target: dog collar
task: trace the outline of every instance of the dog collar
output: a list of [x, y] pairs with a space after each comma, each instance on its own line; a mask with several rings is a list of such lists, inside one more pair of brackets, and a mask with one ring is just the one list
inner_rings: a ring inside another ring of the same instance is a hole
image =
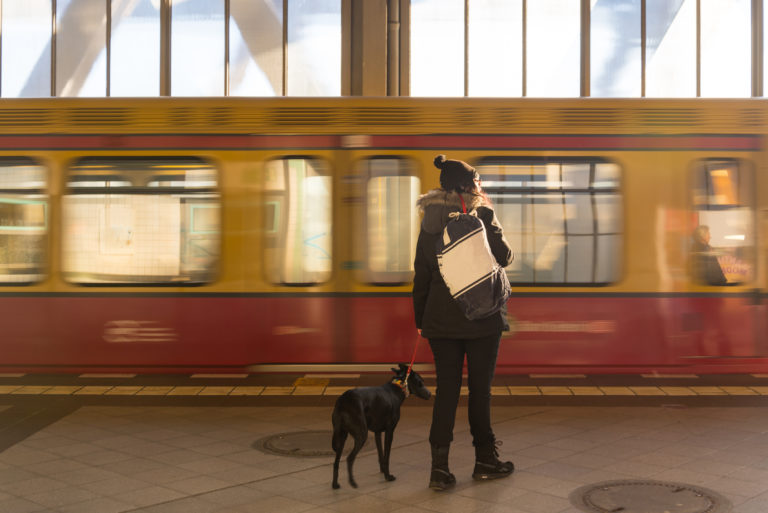
[[407, 383], [407, 379], [405, 380], [398, 378], [394, 378], [391, 383], [397, 386], [402, 390], [406, 397], [409, 397], [409, 393]]

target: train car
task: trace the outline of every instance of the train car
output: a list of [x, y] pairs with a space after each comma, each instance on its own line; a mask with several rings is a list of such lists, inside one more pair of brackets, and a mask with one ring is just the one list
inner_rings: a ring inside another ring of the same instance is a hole
[[415, 200], [439, 183], [432, 161], [437, 154], [468, 161], [477, 168], [517, 257], [507, 271], [514, 291], [507, 308], [512, 329], [502, 337], [498, 373], [724, 373], [768, 371], [767, 303], [768, 183], [766, 175], [766, 103], [762, 100], [316, 98], [1, 99], [0, 103], [0, 372], [244, 372], [304, 368], [373, 369], [415, 357], [419, 365], [432, 362], [427, 344], [416, 335], [411, 300], [414, 248], [420, 222]]

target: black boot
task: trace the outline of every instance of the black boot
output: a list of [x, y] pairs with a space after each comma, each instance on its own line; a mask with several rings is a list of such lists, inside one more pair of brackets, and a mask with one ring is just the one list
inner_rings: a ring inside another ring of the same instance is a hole
[[443, 446], [431, 445], [432, 462], [429, 488], [438, 491], [442, 491], [455, 486], [456, 480], [454, 475], [448, 470], [448, 464], [449, 446]]
[[510, 476], [514, 470], [514, 465], [511, 461], [501, 462], [498, 458], [498, 454], [497, 445], [501, 445], [501, 442], [497, 442], [493, 439], [490, 443], [475, 447], [476, 461], [472, 477], [476, 480], [488, 480], [497, 479]]

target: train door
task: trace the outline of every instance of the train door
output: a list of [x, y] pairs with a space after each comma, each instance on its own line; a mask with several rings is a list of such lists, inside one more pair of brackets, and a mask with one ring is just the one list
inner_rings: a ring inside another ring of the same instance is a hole
[[750, 160], [717, 158], [698, 161], [693, 166], [691, 185], [691, 224], [688, 254], [688, 274], [693, 287], [687, 318], [689, 336], [688, 358], [746, 358], [756, 356], [760, 351], [758, 344], [759, 336], [758, 315], [754, 292], [757, 283], [756, 268], [757, 257], [756, 178], [753, 164]]
[[[416, 242], [418, 237], [420, 220], [416, 203], [422, 188], [417, 161], [411, 157], [384, 152], [378, 153], [356, 152], [350, 168], [354, 172], [348, 176], [347, 194], [356, 201], [348, 202], [347, 208], [354, 223], [354, 272], [352, 301], [349, 305], [352, 347], [355, 361], [406, 361], [411, 357], [417, 337], [414, 321], [411, 295]], [[425, 344], [419, 344], [424, 353], [419, 353], [419, 359], [429, 354]]]

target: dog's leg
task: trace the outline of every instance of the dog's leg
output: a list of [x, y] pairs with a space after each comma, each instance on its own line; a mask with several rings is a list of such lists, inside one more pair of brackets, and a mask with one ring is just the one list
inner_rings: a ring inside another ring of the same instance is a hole
[[333, 468], [333, 475], [332, 488], [335, 489], [341, 488], [338, 482], [338, 473], [340, 461], [347, 436], [347, 431], [342, 429], [334, 430], [332, 441], [332, 447], [335, 452], [335, 458]]
[[381, 472], [386, 474], [387, 472], [385, 465], [384, 454], [381, 438], [382, 432], [378, 431], [374, 433], [378, 457], [378, 460]]
[[384, 473], [386, 481], [394, 481], [396, 478], [389, 471], [389, 463], [390, 459], [391, 447], [393, 440], [394, 426], [385, 431], [384, 449], [383, 462], [383, 467], [382, 472]]
[[353, 448], [347, 457], [348, 476], [350, 485], [355, 488], [357, 488], [357, 484], [354, 479], [353, 474], [353, 467], [354, 461], [358, 453], [362, 448], [366, 441], [368, 432], [367, 430], [362, 430], [351, 433], [354, 439], [355, 443]]

